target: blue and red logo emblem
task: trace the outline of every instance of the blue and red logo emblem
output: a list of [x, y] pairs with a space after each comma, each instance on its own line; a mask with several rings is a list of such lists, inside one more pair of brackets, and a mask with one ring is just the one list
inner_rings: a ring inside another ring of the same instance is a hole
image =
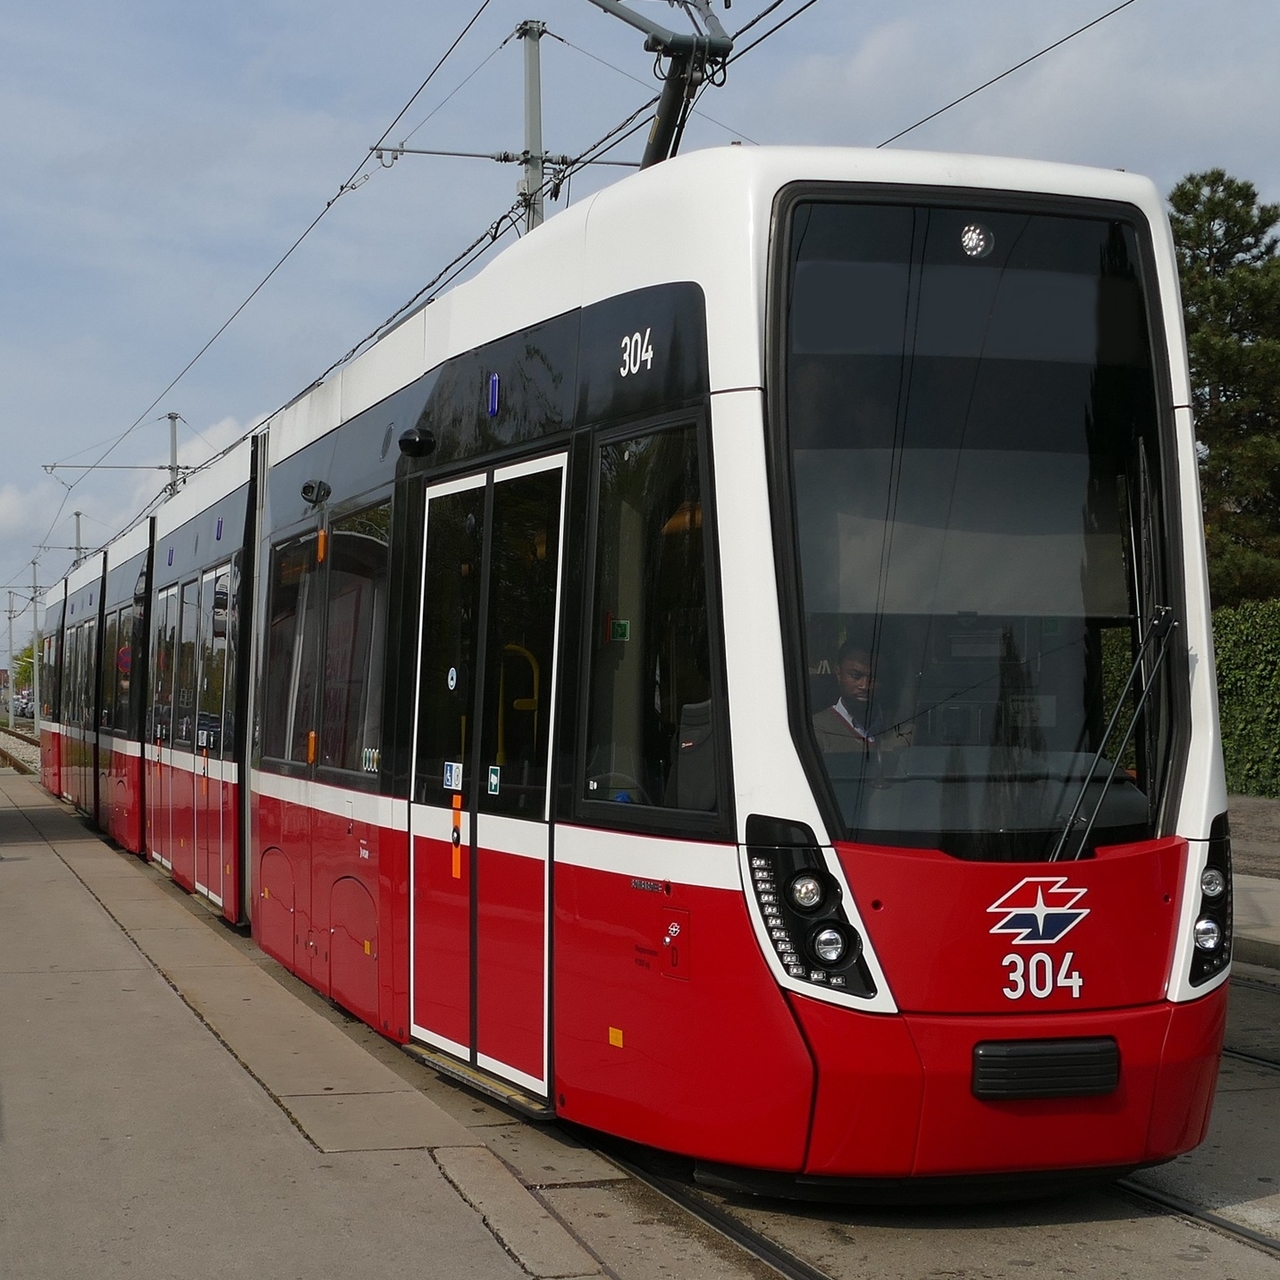
[[989, 931], [993, 934], [1013, 935], [1013, 945], [1036, 945], [1057, 942], [1089, 914], [1089, 909], [1077, 905], [1085, 895], [1087, 889], [1068, 886], [1066, 877], [1027, 877], [986, 909], [1001, 917]]

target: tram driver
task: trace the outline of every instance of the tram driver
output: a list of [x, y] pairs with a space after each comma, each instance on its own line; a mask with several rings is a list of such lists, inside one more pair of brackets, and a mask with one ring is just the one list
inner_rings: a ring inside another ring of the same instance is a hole
[[812, 718], [817, 745], [823, 753], [896, 750], [909, 744], [909, 735], [898, 725], [886, 724], [884, 714], [874, 703], [875, 676], [869, 650], [855, 640], [846, 640], [837, 652], [834, 673], [839, 692], [836, 702], [815, 713]]

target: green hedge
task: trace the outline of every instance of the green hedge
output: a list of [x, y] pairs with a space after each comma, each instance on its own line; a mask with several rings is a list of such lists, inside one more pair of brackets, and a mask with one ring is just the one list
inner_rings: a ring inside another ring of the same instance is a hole
[[1235, 608], [1219, 608], [1213, 615], [1220, 711], [1228, 790], [1235, 794], [1280, 797], [1280, 600], [1247, 602]]

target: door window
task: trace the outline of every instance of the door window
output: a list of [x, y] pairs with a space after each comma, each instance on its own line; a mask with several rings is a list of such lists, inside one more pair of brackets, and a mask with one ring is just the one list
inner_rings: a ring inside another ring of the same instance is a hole
[[544, 818], [557, 590], [562, 472], [559, 467], [495, 483], [491, 533], [481, 757], [485, 772], [479, 780], [480, 810], [539, 819]]
[[[414, 798], [419, 803], [448, 804], [462, 785], [461, 776], [453, 776], [453, 769], [464, 770], [468, 747], [468, 719], [471, 714], [474, 690], [472, 678], [476, 657], [485, 492], [480, 486], [430, 499], [427, 523], [427, 548], [424, 569], [419, 703]], [[449, 788], [445, 784], [446, 765], [450, 766]]]

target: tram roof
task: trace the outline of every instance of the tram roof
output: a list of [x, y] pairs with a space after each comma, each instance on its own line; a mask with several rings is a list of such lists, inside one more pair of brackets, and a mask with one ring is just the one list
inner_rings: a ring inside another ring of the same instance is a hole
[[[763, 332], [769, 235], [775, 197], [788, 184], [805, 181], [1030, 193], [1096, 199], [1136, 206], [1150, 224], [1157, 248], [1159, 285], [1166, 298], [1178, 298], [1171, 240], [1160, 194], [1151, 180], [1122, 171], [980, 155], [822, 147], [760, 147], [728, 146], [687, 154], [621, 180], [555, 216], [500, 254], [474, 277], [421, 307], [367, 350], [285, 408], [271, 422], [271, 462], [280, 461], [452, 357], [549, 318], [635, 289], [676, 281], [697, 281], [707, 297], [709, 360], [712, 391], [764, 385]], [[1175, 387], [1179, 385], [1181, 339], [1173, 343]]]

